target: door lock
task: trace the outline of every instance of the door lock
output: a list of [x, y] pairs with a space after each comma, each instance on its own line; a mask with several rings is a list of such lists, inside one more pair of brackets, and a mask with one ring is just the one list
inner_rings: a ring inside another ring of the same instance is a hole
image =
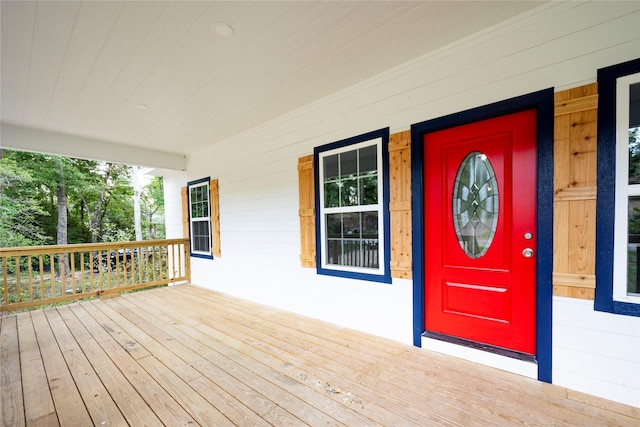
[[523, 257], [528, 258], [529, 258], [533, 257], [534, 253], [533, 249], [529, 248], [525, 248], [522, 252]]

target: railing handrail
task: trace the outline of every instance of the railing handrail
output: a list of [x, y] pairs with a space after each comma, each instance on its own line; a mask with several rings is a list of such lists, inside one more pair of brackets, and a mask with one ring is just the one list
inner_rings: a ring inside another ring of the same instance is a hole
[[60, 245], [48, 245], [36, 246], [14, 247], [0, 248], [0, 257], [17, 256], [22, 256], [53, 252], [58, 253], [66, 253], [97, 250], [103, 249], [119, 249], [134, 248], [142, 246], [155, 246], [167, 244], [176, 244], [188, 242], [189, 238], [176, 238], [174, 239], [166, 239], [144, 240], [137, 241], [115, 242], [87, 243]]
[[4, 248], [0, 248], [0, 311], [8, 311], [97, 296], [104, 297], [116, 295], [124, 291], [190, 281], [190, 254], [188, 238], [78, 244]]

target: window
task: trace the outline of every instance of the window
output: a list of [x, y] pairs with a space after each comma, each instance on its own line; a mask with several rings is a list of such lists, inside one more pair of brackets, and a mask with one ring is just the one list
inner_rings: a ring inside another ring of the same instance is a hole
[[189, 182], [187, 186], [188, 190], [189, 224], [191, 251], [192, 256], [212, 259], [211, 242], [211, 209], [210, 200], [209, 177], [195, 181]]
[[596, 256], [596, 309], [616, 313], [640, 316], [640, 277], [639, 272], [640, 256], [640, 59], [599, 70], [598, 77], [599, 90], [598, 145], [597, 249]]
[[387, 174], [384, 166], [388, 164], [388, 150], [389, 132], [387, 128], [316, 148], [315, 153], [317, 168], [316, 191], [318, 195], [316, 206], [317, 247], [317, 269], [319, 273], [381, 282], [390, 283], [388, 230], [389, 226], [388, 200], [389, 186]]

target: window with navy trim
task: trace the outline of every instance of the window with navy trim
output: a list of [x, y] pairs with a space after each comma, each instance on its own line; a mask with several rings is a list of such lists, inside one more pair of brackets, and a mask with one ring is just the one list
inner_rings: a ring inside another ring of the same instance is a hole
[[317, 257], [317, 269], [318, 273], [387, 283], [391, 282], [389, 263], [390, 256], [389, 243], [389, 213], [388, 209], [389, 183], [387, 174], [389, 130], [387, 128], [322, 146], [314, 150], [316, 165], [316, 198]]
[[190, 243], [191, 255], [195, 257], [209, 258], [213, 258], [211, 247], [211, 212], [209, 178], [205, 178], [188, 183], [189, 233], [190, 231]]
[[595, 306], [597, 310], [636, 316], [640, 316], [640, 135], [640, 59], [598, 70], [599, 97], [598, 134], [598, 176], [596, 256], [596, 295]]

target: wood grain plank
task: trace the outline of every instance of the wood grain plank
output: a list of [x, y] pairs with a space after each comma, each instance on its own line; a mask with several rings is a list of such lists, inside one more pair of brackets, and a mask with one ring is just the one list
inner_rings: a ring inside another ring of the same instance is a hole
[[[311, 408], [320, 404], [325, 399], [318, 399], [318, 392], [326, 392], [337, 397], [344, 397], [343, 393], [337, 392], [335, 388], [326, 388], [319, 380], [313, 381], [301, 372], [297, 371], [293, 374], [289, 373], [288, 360], [284, 359], [285, 368], [282, 368], [283, 360], [271, 356], [264, 346], [260, 346], [260, 351], [248, 347], [235, 348], [241, 356], [234, 356], [232, 352], [225, 355], [231, 360], [240, 357], [249, 357], [254, 360], [249, 364], [251, 370], [258, 373], [264, 378], [281, 387], [287, 389], [292, 388], [296, 396], [300, 397]], [[322, 410], [336, 419], [349, 425], [379, 425], [375, 422], [352, 414], [351, 409], [333, 405], [327, 406], [325, 401]], [[234, 338], [230, 336], [218, 335], [214, 336], [198, 332], [200, 325], [196, 323], [191, 327], [179, 328], [191, 337], [186, 339], [191, 343], [189, 347], [200, 348], [204, 352], [208, 351], [202, 346], [215, 340], [220, 340], [222, 336], [226, 344]], [[307, 385], [308, 390], [298, 386], [300, 384]], [[166, 307], [159, 304], [158, 309], [162, 310]], [[343, 404], [346, 402], [336, 399], [339, 403]], [[265, 367], [256, 364], [256, 362], [262, 363]], [[300, 401], [295, 404], [300, 405]]]
[[[590, 84], [555, 93], [554, 150], [554, 252], [553, 258], [554, 274], [564, 275], [593, 276], [595, 268], [595, 213], [596, 183], [597, 105], [598, 99], [597, 84]], [[558, 279], [554, 281], [554, 295], [579, 298], [589, 298], [593, 293], [590, 283], [580, 285], [573, 280], [563, 281]]]
[[32, 322], [31, 317], [29, 313], [22, 313], [17, 316], [18, 322], [18, 329], [20, 352], [20, 364], [22, 372], [23, 392], [24, 396], [29, 396], [29, 399], [34, 399], [40, 403], [36, 406], [25, 406], [25, 416], [27, 425], [35, 425], [50, 426], [59, 425], [58, 420], [50, 390], [48, 384], [41, 353], [38, 344]]
[[[136, 359], [130, 354], [128, 342], [120, 343], [117, 339], [120, 334], [119, 330], [112, 327], [104, 320], [108, 318], [100, 308], [108, 312], [108, 307], [100, 302], [91, 301], [80, 304], [87, 315], [83, 314], [79, 310], [75, 310], [76, 314], [80, 316], [85, 326], [96, 341], [110, 357], [130, 383], [165, 425], [176, 426], [193, 426], [196, 422], [165, 390], [157, 381], [136, 363]], [[144, 357], [152, 357], [150, 352]], [[95, 320], [90, 322], [90, 317]]]
[[0, 418], [4, 426], [25, 426], [25, 402], [23, 401], [22, 384], [18, 338], [17, 320], [16, 316], [8, 316], [0, 319], [0, 390], [1, 414]]
[[85, 426], [94, 425], [91, 417], [77, 388], [73, 377], [69, 370], [64, 357], [59, 347], [55, 336], [49, 324], [44, 310], [31, 312], [33, 324], [41, 351], [49, 385], [56, 408], [64, 408], [64, 410], [57, 409], [58, 418], [61, 426]]
[[597, 193], [597, 186], [585, 186], [583, 187], [576, 187], [564, 188], [556, 191], [554, 198], [554, 201], [557, 202], [575, 200], [595, 200]]
[[[260, 357], [267, 359], [273, 357], [275, 366], [280, 358], [286, 360], [288, 368], [284, 373], [298, 380], [303, 378], [312, 384], [320, 385], [332, 390], [343, 390], [343, 393], [333, 391], [336, 396], [343, 398], [350, 392], [350, 399], [358, 401], [367, 408], [367, 414], [387, 425], [409, 423], [421, 425], [466, 425], [470, 418], [483, 419], [489, 423], [480, 410], [474, 410], [474, 404], [467, 399], [455, 399], [449, 394], [443, 395], [443, 391], [436, 386], [427, 387], [419, 391], [407, 389], [401, 381], [385, 380], [385, 390], [381, 392], [375, 385], [379, 379], [371, 378], [370, 371], [378, 372], [381, 360], [377, 357], [369, 357], [365, 354], [359, 355], [356, 363], [350, 362], [348, 367], [342, 364], [340, 360], [348, 360], [349, 355], [339, 351], [339, 346], [334, 346], [320, 339], [311, 339], [304, 333], [295, 330], [279, 331], [282, 325], [271, 326], [271, 322], [262, 323], [262, 333], [256, 331], [250, 324], [243, 327], [241, 321], [229, 325], [229, 318], [222, 314], [213, 317], [203, 314], [196, 321], [212, 325], [225, 325], [226, 335], [237, 337], [240, 341], [244, 341], [241, 337], [250, 336], [250, 341], [244, 343], [250, 349], [250, 342], [265, 341], [259, 348], [268, 348], [274, 352], [276, 347], [283, 349], [274, 355], [264, 354]], [[437, 404], [438, 411], [431, 411], [427, 414], [409, 409], [424, 399], [424, 393], [428, 393], [434, 406]], [[447, 408], [457, 402], [471, 408], [468, 413], [461, 413], [458, 419], [444, 419]], [[229, 313], [229, 317], [234, 317], [244, 309], [240, 308]], [[312, 372], [299, 368], [313, 366]], [[354, 364], [359, 368], [354, 371]], [[268, 318], [274, 317], [272, 312]], [[397, 421], [401, 417], [405, 421]], [[304, 358], [299, 356], [304, 353]]]
[[390, 242], [391, 252], [390, 256], [392, 277], [408, 279], [412, 277], [411, 265], [412, 261], [411, 185], [411, 131], [405, 131], [390, 135], [389, 145], [389, 175], [390, 197]]
[[[369, 354], [377, 361], [368, 368], [377, 372], [383, 367], [388, 368], [390, 373], [384, 369], [378, 377], [378, 381], [384, 381], [385, 386], [383, 390], [378, 389], [379, 394], [384, 392], [395, 375], [406, 386], [406, 378], [411, 377], [412, 388], [419, 391], [423, 399], [407, 403], [407, 408], [418, 407], [425, 409], [424, 394], [431, 396], [430, 385], [454, 394], [459, 392], [464, 396], [465, 406], [455, 405], [455, 409], [449, 409], [448, 413], [460, 411], [475, 399], [479, 399], [485, 406], [490, 397], [492, 411], [497, 411], [502, 414], [519, 414], [510, 419], [509, 424], [516, 424], [519, 418], [556, 419], [568, 425], [591, 424], [596, 419], [606, 424], [607, 416], [590, 408], [581, 408], [578, 404], [565, 408], [566, 390], [523, 377], [515, 376], [509, 373], [407, 346], [400, 346], [389, 341], [372, 337], [357, 331], [341, 329], [339, 333], [332, 327], [313, 320], [257, 305], [248, 303], [244, 306], [244, 301], [233, 298], [229, 300], [243, 307], [238, 312], [257, 316], [260, 320], [261, 336], [271, 337], [266, 324], [278, 319], [278, 312], [282, 317], [279, 328], [290, 327], [308, 331], [310, 325], [314, 325], [321, 330], [317, 338], [321, 341], [334, 338], [346, 334], [344, 347], [349, 348], [352, 359], [355, 351], [358, 355], [356, 365]], [[403, 348], [401, 355], [389, 353], [385, 356], [385, 348]], [[220, 304], [224, 298], [224, 307], [228, 309], [226, 296], [219, 294], [214, 297]], [[311, 354], [316, 350], [303, 340], [302, 346]], [[545, 396], [543, 402], [538, 402], [533, 409], [530, 401], [538, 399], [541, 394]], [[354, 375], [354, 361], [349, 361], [350, 377]], [[234, 313], [229, 316], [237, 320], [223, 323], [237, 324], [239, 316]], [[372, 340], [381, 350], [376, 350], [365, 343]], [[631, 421], [622, 416], [617, 422], [625, 425]], [[363, 342], [363, 351], [357, 351], [359, 339]], [[518, 391], [515, 399], [513, 386], [517, 384]], [[436, 409], [428, 405], [427, 413]], [[425, 372], [429, 374], [416, 376], [417, 372]], [[401, 367], [397, 370], [398, 360], [402, 360]], [[349, 359], [341, 355], [340, 360], [344, 361]], [[285, 331], [284, 335], [292, 335], [291, 331]], [[476, 414], [473, 423], [480, 419]], [[298, 340], [299, 336], [293, 336], [292, 340]], [[220, 314], [229, 310], [218, 310]]]
[[[304, 421], [316, 425], [350, 425], [337, 422], [333, 417], [337, 417], [335, 405], [331, 405], [328, 411], [324, 413], [305, 402], [314, 403], [320, 405], [328, 405], [327, 400], [319, 397], [315, 391], [306, 389], [277, 375], [262, 364], [258, 358], [252, 358], [248, 355], [240, 351], [230, 351], [228, 347], [233, 338], [226, 335], [223, 340], [225, 344], [222, 355], [233, 361], [242, 361], [243, 366], [247, 366], [249, 371], [258, 375], [261, 379], [253, 377], [254, 384], [259, 382], [265, 389], [262, 394], [276, 397], [283, 407]], [[163, 339], [175, 339], [190, 345], [186, 346], [178, 346], [177, 351], [189, 359], [190, 363], [197, 366], [205, 359], [195, 352], [191, 356], [189, 348], [199, 348], [201, 353], [207, 351], [202, 345], [193, 340], [187, 335], [169, 328], [164, 328], [160, 335], [168, 334]], [[129, 313], [142, 310], [148, 311], [152, 309], [145, 304], [134, 307], [129, 307]], [[154, 317], [163, 311], [152, 314]], [[148, 327], [152, 329], [152, 325], [144, 325]], [[154, 330], [154, 334], [160, 332]], [[193, 311], [198, 309], [194, 306]], [[219, 350], [220, 346], [215, 348]], [[136, 298], [128, 298], [131, 300]]]
[[569, 272], [569, 259], [568, 255], [570, 247], [569, 230], [568, 224], [569, 224], [569, 201], [556, 201], [554, 204], [554, 222], [553, 245], [554, 249], [553, 260], [553, 272], [564, 273]]
[[[304, 348], [286, 343], [250, 335], [251, 344], [242, 338], [232, 344], [233, 348], [259, 358], [263, 362], [283, 375], [310, 388], [325, 392], [338, 404], [349, 405], [350, 409], [373, 420], [366, 425], [380, 424], [385, 425], [437, 425], [460, 426], [465, 424], [450, 420], [430, 411], [426, 413], [411, 409], [406, 403], [407, 389], [399, 389], [392, 383], [385, 383], [385, 391], [374, 391], [369, 388], [370, 381], [363, 380], [359, 370], [349, 369], [341, 369], [341, 365], [332, 358], [325, 357], [313, 347]], [[344, 414], [345, 408], [338, 406], [329, 413], [341, 421], [345, 421], [353, 417]], [[251, 343], [259, 342], [259, 348], [269, 348], [268, 352], [254, 352]], [[429, 389], [424, 389], [423, 393], [429, 394], [430, 400], [437, 401]], [[211, 329], [204, 329], [200, 325], [199, 329], [209, 336], [213, 333]], [[236, 336], [243, 336], [245, 329], [239, 327]], [[225, 334], [232, 334], [234, 330], [227, 330]], [[362, 422], [355, 424], [351, 422], [347, 425], [361, 425]], [[391, 397], [388, 393], [403, 397]], [[296, 340], [295, 334], [291, 339]], [[376, 369], [370, 365], [371, 370]]]
[[211, 221], [211, 226], [212, 254], [217, 257], [221, 257], [221, 247], [220, 224], [219, 192], [219, 184], [218, 179], [212, 179], [210, 182], [210, 195], [211, 215], [210, 213]]
[[234, 426], [232, 422], [218, 411], [216, 407], [197, 393], [174, 372], [175, 367], [168, 367], [161, 362], [156, 358], [151, 356], [139, 360], [138, 363], [152, 376], [162, 383], [171, 396], [184, 408], [193, 415], [194, 419], [202, 426]]
[[565, 273], [553, 273], [553, 278], [552, 280], [554, 285], [568, 286], [571, 287], [588, 288], [595, 289], [596, 281], [596, 275], [588, 275]]
[[568, 254], [569, 260], [569, 265], [567, 273], [571, 273], [587, 275], [595, 275], [595, 250], [596, 212], [596, 200], [588, 200], [580, 201], [576, 200], [569, 202], [569, 250]]
[[305, 268], [316, 268], [316, 245], [315, 212], [314, 155], [307, 155], [298, 159], [299, 213], [300, 235], [300, 256], [301, 266]]
[[[229, 418], [236, 418], [240, 417], [238, 409], [245, 406], [235, 399], [232, 394], [224, 392], [213, 383], [210, 383], [201, 376], [212, 372], [216, 374], [213, 378], [218, 381], [218, 374], [225, 384], [233, 384], [233, 380], [223, 370], [219, 369], [209, 362], [210, 354], [194, 351], [200, 348], [182, 337], [167, 333], [173, 328], [156, 329], [151, 323], [145, 322], [144, 317], [140, 316], [133, 320], [139, 327], [155, 339], [170, 344], [166, 347], [185, 363], [180, 363], [173, 357], [169, 358], [171, 368], [179, 378], [190, 385], [195, 384], [201, 390], [206, 389], [210, 393], [220, 396], [218, 402], [228, 413], [222, 412], [225, 416], [229, 415]], [[256, 413], [266, 412], [272, 409], [276, 404], [263, 396], [256, 396], [249, 387], [243, 390], [233, 387], [233, 391], [249, 397], [253, 404], [257, 404]], [[113, 308], [125, 310], [130, 315], [134, 312], [145, 312], [130, 304], [125, 301], [122, 306]], [[161, 358], [166, 358], [167, 354], [165, 351], [157, 352], [158, 348], [154, 348], [154, 354], [159, 354]], [[251, 418], [250, 411], [245, 411], [244, 418]], [[254, 419], [250, 424], [260, 425], [259, 421]], [[195, 368], [199, 366], [203, 366], [200, 372]], [[162, 317], [162, 312], [154, 314]]]
[[58, 311], [51, 309], [44, 312], [55, 336], [70, 373], [74, 377], [75, 384], [93, 421], [94, 425], [128, 426], [127, 422], [94, 370], [84, 353], [75, 340]]
[[591, 110], [570, 114], [570, 149], [571, 161], [570, 168], [571, 174], [570, 178], [572, 187], [592, 187], [596, 185], [596, 157], [597, 129], [597, 110]]
[[77, 312], [87, 322], [94, 322], [78, 304], [58, 308], [58, 312], [89, 361], [98, 377], [105, 387], [107, 391], [122, 413], [130, 426], [155, 426], [161, 424], [160, 420], [127, 380], [123, 373], [118, 369], [119, 361], [114, 362], [85, 327], [82, 321], [76, 316]]

